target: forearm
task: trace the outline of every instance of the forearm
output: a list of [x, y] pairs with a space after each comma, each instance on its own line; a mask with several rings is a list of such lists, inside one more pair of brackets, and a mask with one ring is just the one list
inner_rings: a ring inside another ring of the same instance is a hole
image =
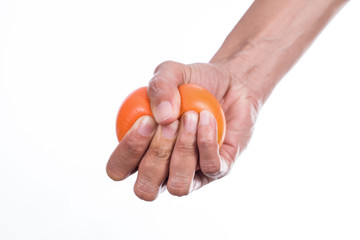
[[219, 50], [212, 59], [211, 63], [224, 65], [240, 79], [250, 86], [258, 96], [260, 101], [264, 102], [283, 75], [287, 73], [319, 33], [336, 13], [347, 1], [345, 0], [256, 0], [228, 36]]

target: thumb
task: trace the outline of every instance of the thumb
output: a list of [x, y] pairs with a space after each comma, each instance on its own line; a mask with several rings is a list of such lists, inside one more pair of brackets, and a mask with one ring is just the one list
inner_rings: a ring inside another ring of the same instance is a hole
[[164, 125], [167, 125], [173, 122], [178, 118], [180, 110], [181, 100], [178, 88], [181, 85], [188, 82], [190, 74], [189, 73], [190, 69], [187, 65], [175, 62], [167, 61], [158, 66], [155, 70], [154, 76], [149, 83], [148, 90], [148, 95], [150, 102], [151, 109], [157, 123]]

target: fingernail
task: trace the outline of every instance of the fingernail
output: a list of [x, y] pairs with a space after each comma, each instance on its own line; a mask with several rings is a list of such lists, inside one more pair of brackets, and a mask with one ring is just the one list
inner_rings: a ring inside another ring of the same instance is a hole
[[194, 132], [196, 130], [198, 119], [198, 114], [196, 113], [188, 113], [186, 114], [185, 115], [185, 121], [184, 126], [186, 131], [190, 132]]
[[177, 119], [176, 121], [170, 124], [171, 125], [161, 126], [162, 134], [165, 138], [169, 139], [173, 139], [175, 137], [178, 127], [178, 123], [179, 123]]
[[157, 121], [160, 122], [169, 119], [173, 114], [173, 108], [171, 103], [167, 101], [163, 101], [158, 105], [156, 109], [156, 113]]
[[137, 130], [139, 134], [145, 137], [147, 137], [151, 135], [154, 131], [156, 127], [156, 124], [154, 120], [149, 116], [145, 116], [141, 121], [140, 125]]
[[209, 111], [205, 110], [204, 110], [200, 112], [200, 119], [199, 124], [202, 125], [207, 125], [211, 122], [210, 121], [211, 116]]

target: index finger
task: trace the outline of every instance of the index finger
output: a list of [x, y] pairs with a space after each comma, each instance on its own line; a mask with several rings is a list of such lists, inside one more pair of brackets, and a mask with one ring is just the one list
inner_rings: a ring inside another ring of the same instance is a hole
[[139, 118], [127, 133], [111, 155], [106, 168], [107, 173], [110, 178], [116, 181], [122, 180], [129, 176], [138, 165], [140, 161], [147, 149], [153, 136], [154, 136], [157, 125], [153, 118], [149, 116], [144, 116]]

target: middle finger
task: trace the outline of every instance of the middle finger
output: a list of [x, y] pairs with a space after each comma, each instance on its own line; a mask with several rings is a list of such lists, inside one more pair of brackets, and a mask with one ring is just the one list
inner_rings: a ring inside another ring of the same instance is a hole
[[169, 174], [169, 178], [167, 184], [167, 188], [170, 193], [174, 195], [179, 196], [187, 195], [190, 191], [191, 186], [194, 176], [196, 167], [198, 160], [198, 153], [197, 149], [196, 136], [198, 120], [198, 114], [193, 111], [189, 111], [184, 113], [182, 117], [180, 122], [180, 126], [178, 135], [173, 152], [170, 162]]

